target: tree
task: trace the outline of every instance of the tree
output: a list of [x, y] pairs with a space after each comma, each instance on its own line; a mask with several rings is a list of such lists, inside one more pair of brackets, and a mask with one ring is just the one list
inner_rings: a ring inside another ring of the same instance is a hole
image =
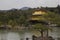
[[47, 25], [44, 25], [40, 23], [39, 23], [34, 25], [31, 27], [35, 30], [40, 32], [41, 34], [42, 40], [43, 40], [43, 36], [44, 36], [43, 32], [48, 30], [49, 29], [51, 28], [47, 27]]
[[48, 12], [48, 14], [44, 15], [44, 18], [48, 21], [53, 24], [60, 25], [60, 14], [59, 14], [52, 12]]

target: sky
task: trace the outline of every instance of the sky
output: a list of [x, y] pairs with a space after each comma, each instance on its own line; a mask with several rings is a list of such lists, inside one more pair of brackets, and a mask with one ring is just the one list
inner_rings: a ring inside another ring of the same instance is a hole
[[23, 7], [32, 7], [30, 8], [38, 7], [42, 7], [40, 6], [47, 7], [45, 6], [50, 7], [56, 7], [59, 3], [60, 5], [60, 0], [0, 0], [0, 10], [6, 10], [10, 9], [15, 8], [19, 9]]

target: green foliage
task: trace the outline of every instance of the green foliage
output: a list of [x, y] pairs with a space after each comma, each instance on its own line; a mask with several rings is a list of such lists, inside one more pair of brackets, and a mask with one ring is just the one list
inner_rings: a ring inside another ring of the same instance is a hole
[[48, 14], [44, 15], [44, 18], [48, 21], [53, 24], [58, 24], [56, 25], [60, 24], [60, 14], [59, 14], [52, 12], [48, 12]]
[[43, 30], [44, 31], [50, 29], [45, 25], [40, 24], [36, 24], [32, 26], [34, 27], [33, 28], [40, 31]]
[[[27, 21], [31, 16], [32, 14], [36, 9], [22, 10], [12, 9], [13, 10], [4, 11], [0, 11], [0, 25], [4, 25], [5, 24], [10, 25], [14, 24], [15, 25], [22, 25], [23, 24], [25, 26], [29, 25], [29, 22]], [[55, 12], [51, 12], [47, 11], [49, 12], [44, 15], [43, 14], [41, 20], [46, 21], [50, 21], [51, 23], [55, 23], [59, 25], [60, 25], [60, 14], [54, 13]], [[10, 21], [11, 21], [11, 22], [10, 23]], [[39, 25], [40, 25], [40, 24], [39, 23]]]
[[10, 10], [4, 11], [0, 11], [0, 25], [6, 25], [4, 24], [9, 25], [18, 25], [22, 26], [22, 24], [25, 26], [29, 25], [28, 24], [27, 18], [28, 20], [29, 18], [30, 17], [32, 12], [34, 11], [30, 9], [28, 10], [22, 10], [12, 9]]

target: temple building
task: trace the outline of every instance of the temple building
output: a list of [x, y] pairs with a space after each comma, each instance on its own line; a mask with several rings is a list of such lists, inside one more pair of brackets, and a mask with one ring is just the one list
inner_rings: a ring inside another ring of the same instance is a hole
[[48, 13], [47, 12], [46, 10], [38, 9], [39, 10], [35, 10], [34, 14], [33, 12], [32, 15], [29, 21], [30, 21], [31, 24], [40, 23], [47, 24], [47, 23], [44, 17], [42, 16]]

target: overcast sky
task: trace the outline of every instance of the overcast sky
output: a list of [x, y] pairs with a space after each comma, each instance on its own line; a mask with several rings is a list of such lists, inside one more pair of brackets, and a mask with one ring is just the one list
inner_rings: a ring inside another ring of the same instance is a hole
[[53, 7], [58, 5], [59, 3], [60, 5], [60, 0], [0, 0], [0, 10], [6, 10], [14, 8], [18, 8], [19, 9], [23, 7], [33, 7], [31, 8], [35, 7], [46, 6]]

